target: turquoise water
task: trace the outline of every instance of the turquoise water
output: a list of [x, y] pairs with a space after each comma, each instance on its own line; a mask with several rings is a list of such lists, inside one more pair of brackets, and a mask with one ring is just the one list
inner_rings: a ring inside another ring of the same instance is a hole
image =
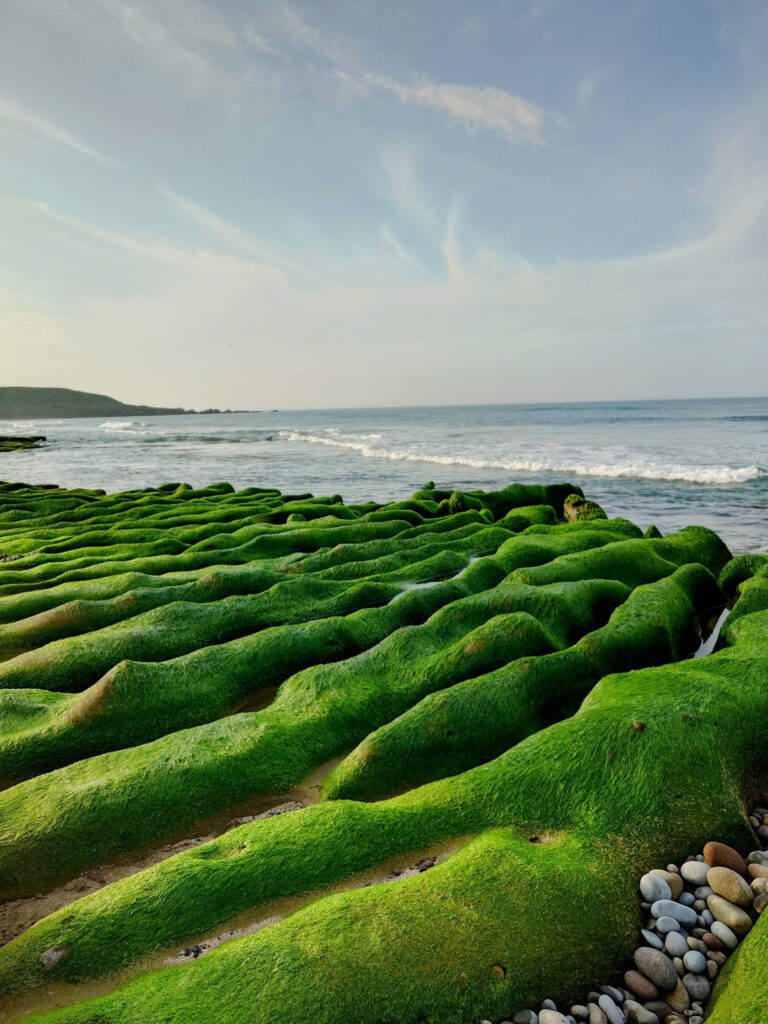
[[0, 433], [45, 433], [51, 442], [45, 449], [0, 455], [0, 472], [5, 480], [103, 488], [110, 491], [177, 480], [199, 485], [225, 479], [236, 486], [273, 485], [286, 492], [340, 493], [348, 500], [405, 497], [426, 480], [459, 488], [498, 488], [511, 481], [569, 480], [579, 484], [611, 514], [627, 516], [642, 525], [654, 521], [664, 532], [694, 522], [714, 527], [736, 551], [768, 549], [768, 398], [678, 401], [266, 412], [247, 414], [0, 422]]

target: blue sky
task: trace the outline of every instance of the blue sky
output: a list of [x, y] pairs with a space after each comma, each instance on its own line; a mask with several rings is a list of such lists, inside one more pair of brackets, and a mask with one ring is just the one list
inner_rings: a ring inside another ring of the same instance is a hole
[[768, 369], [768, 7], [762, 0], [353, 0], [3, 0], [0, 37], [0, 355], [3, 383], [71, 386], [135, 401], [194, 406], [305, 407], [765, 394]]

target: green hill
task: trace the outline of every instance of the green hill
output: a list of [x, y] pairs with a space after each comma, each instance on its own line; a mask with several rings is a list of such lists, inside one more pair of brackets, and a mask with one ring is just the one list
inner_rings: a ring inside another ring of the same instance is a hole
[[[181, 408], [169, 408], [127, 404], [107, 396], [63, 388], [23, 387], [0, 387], [0, 419], [26, 419], [96, 417], [107, 416], [163, 415], [187, 413], [195, 411]], [[221, 410], [205, 410], [216, 413]]]

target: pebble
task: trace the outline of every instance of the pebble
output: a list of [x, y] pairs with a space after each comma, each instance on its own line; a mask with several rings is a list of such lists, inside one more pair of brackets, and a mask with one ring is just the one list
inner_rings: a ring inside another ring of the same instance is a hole
[[646, 1003], [646, 1009], [656, 1014], [660, 1020], [666, 1020], [671, 1012], [669, 1007], [664, 1001], [650, 1001]]
[[699, 899], [706, 900], [707, 896], [712, 895], [712, 889], [707, 885], [703, 885], [696, 888], [694, 895]]
[[54, 945], [41, 953], [38, 958], [39, 961], [45, 969], [50, 969], [54, 967], [59, 963], [66, 958], [70, 951], [69, 946], [63, 945]]
[[653, 932], [647, 929], [641, 929], [640, 935], [646, 943], [648, 945], [655, 949], [659, 950], [663, 949], [664, 944], [660, 938]]
[[598, 1001], [598, 1005], [605, 1016], [609, 1024], [625, 1024], [626, 1019], [623, 1012], [611, 996], [605, 994], [601, 994]]
[[672, 893], [670, 885], [661, 875], [654, 873], [647, 873], [640, 878], [639, 888], [641, 894], [646, 901], [652, 903], [658, 900], [672, 898]]
[[754, 851], [747, 856], [747, 864], [760, 864], [768, 866], [768, 851]]
[[635, 962], [639, 971], [655, 984], [657, 988], [664, 992], [668, 992], [674, 990], [678, 981], [677, 974], [671, 961], [664, 953], [649, 947], [639, 947], [634, 954]]
[[690, 927], [696, 924], [697, 914], [693, 909], [673, 900], [659, 900], [654, 902], [651, 908], [651, 913], [655, 918], [670, 917], [684, 925]]
[[704, 1024], [704, 1018], [699, 1015], [692, 1015], [688, 1020], [688, 1024]]
[[671, 891], [671, 898], [676, 900], [683, 890], [683, 880], [679, 874], [675, 874], [661, 869], [653, 869], [650, 874], [659, 876], [666, 881]]
[[681, 870], [682, 877], [688, 882], [696, 886], [701, 886], [706, 884], [707, 872], [709, 868], [706, 864], [693, 860], [682, 865]]
[[541, 1004], [541, 1010], [548, 1010], [557, 1011], [557, 1005], [553, 1000], [549, 999], [544, 999]]
[[589, 1024], [607, 1024], [607, 1018], [603, 1012], [596, 1003], [590, 1002], [588, 1006], [589, 1017], [588, 1018]]
[[639, 1003], [628, 999], [625, 1005], [626, 1019], [632, 1024], [658, 1024], [659, 1020], [657, 1015], [643, 1006]]
[[760, 895], [768, 892], [768, 878], [758, 877], [752, 880], [750, 887], [754, 895]]
[[539, 1014], [539, 1024], [568, 1024], [566, 1015], [554, 1010], [545, 1007]]
[[710, 981], [714, 981], [717, 976], [719, 972], [719, 967], [717, 963], [711, 960], [707, 960], [706, 967], [706, 972], [708, 977]]
[[674, 957], [672, 961], [678, 976], [682, 977], [685, 972], [684, 964], [681, 957]]
[[692, 907], [695, 901], [695, 897], [690, 893], [684, 890], [681, 894], [677, 902], [687, 907]]
[[703, 849], [704, 861], [711, 867], [720, 866], [728, 868], [743, 876], [747, 875], [747, 866], [745, 861], [737, 851], [728, 845], [717, 842], [708, 842]]
[[711, 990], [711, 986], [708, 978], [699, 973], [686, 973], [683, 978], [683, 983], [689, 994], [693, 1000], [702, 1001], [706, 1000], [709, 996]]
[[752, 900], [752, 895], [750, 887], [743, 877], [731, 869], [723, 867], [713, 867], [708, 871], [707, 880], [714, 893], [740, 907], [750, 907]]
[[673, 932], [681, 933], [682, 927], [680, 922], [674, 918], [669, 916], [661, 916], [656, 923], [657, 930], [660, 935], [666, 935]]
[[669, 992], [665, 998], [667, 1003], [673, 1010], [681, 1013], [688, 1009], [690, 1004], [690, 997], [687, 989], [680, 978], [677, 978], [677, 983], [673, 991]]
[[539, 1018], [537, 1013], [527, 1008], [516, 1013], [513, 1019], [513, 1024], [539, 1024]]
[[602, 985], [599, 990], [600, 994], [606, 995], [614, 1001], [619, 1006], [624, 1002], [624, 996], [620, 990], [610, 985]]
[[721, 967], [724, 966], [727, 961], [727, 956], [724, 952], [718, 951], [710, 951], [707, 955], [708, 959], [716, 963]]
[[588, 1017], [588, 1010], [586, 1006], [580, 1004], [576, 1004], [570, 1007], [570, 1012], [573, 1017], [579, 1020], [586, 1020]]
[[738, 944], [738, 939], [735, 933], [725, 924], [717, 919], [712, 926], [712, 934], [717, 937], [726, 948], [733, 950]]
[[762, 914], [768, 906], [768, 893], [763, 893], [754, 898], [753, 907], [758, 915]]
[[752, 926], [752, 920], [746, 912], [720, 896], [714, 895], [707, 899], [709, 909], [718, 922], [725, 924], [728, 928], [738, 936], [745, 936]]
[[706, 932], [702, 938], [702, 940], [710, 951], [719, 951], [724, 948], [724, 944], [717, 936], [710, 932]]
[[691, 950], [683, 956], [683, 961], [687, 971], [696, 974], [700, 974], [706, 971], [706, 967], [707, 961], [705, 956], [700, 952], [696, 950]]
[[748, 865], [748, 873], [751, 879], [760, 878], [768, 878], [768, 865], [759, 863], [756, 863]]
[[666, 952], [673, 957], [677, 956], [682, 957], [689, 949], [686, 938], [678, 931], [669, 933], [665, 939], [664, 947]]
[[698, 951], [703, 954], [707, 954], [707, 946], [702, 940], [694, 937], [689, 937], [687, 942], [689, 949]]
[[658, 990], [653, 983], [639, 972], [634, 970], [630, 970], [625, 973], [624, 980], [627, 989], [642, 1001], [646, 1001], [656, 999], [658, 995]]

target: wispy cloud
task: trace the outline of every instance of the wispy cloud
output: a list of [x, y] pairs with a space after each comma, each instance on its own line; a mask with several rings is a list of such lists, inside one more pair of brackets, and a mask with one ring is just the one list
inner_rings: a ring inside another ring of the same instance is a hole
[[0, 95], [0, 122], [4, 121], [28, 133], [73, 150], [90, 159], [106, 165], [113, 163], [109, 157], [84, 143], [75, 135], [27, 108], [10, 97]]
[[543, 144], [544, 111], [541, 107], [500, 88], [471, 86], [436, 82], [423, 76], [411, 83], [402, 82], [386, 75], [366, 74], [363, 80], [365, 84], [393, 95], [402, 103], [434, 110], [447, 115], [470, 132], [487, 131], [516, 143]]

